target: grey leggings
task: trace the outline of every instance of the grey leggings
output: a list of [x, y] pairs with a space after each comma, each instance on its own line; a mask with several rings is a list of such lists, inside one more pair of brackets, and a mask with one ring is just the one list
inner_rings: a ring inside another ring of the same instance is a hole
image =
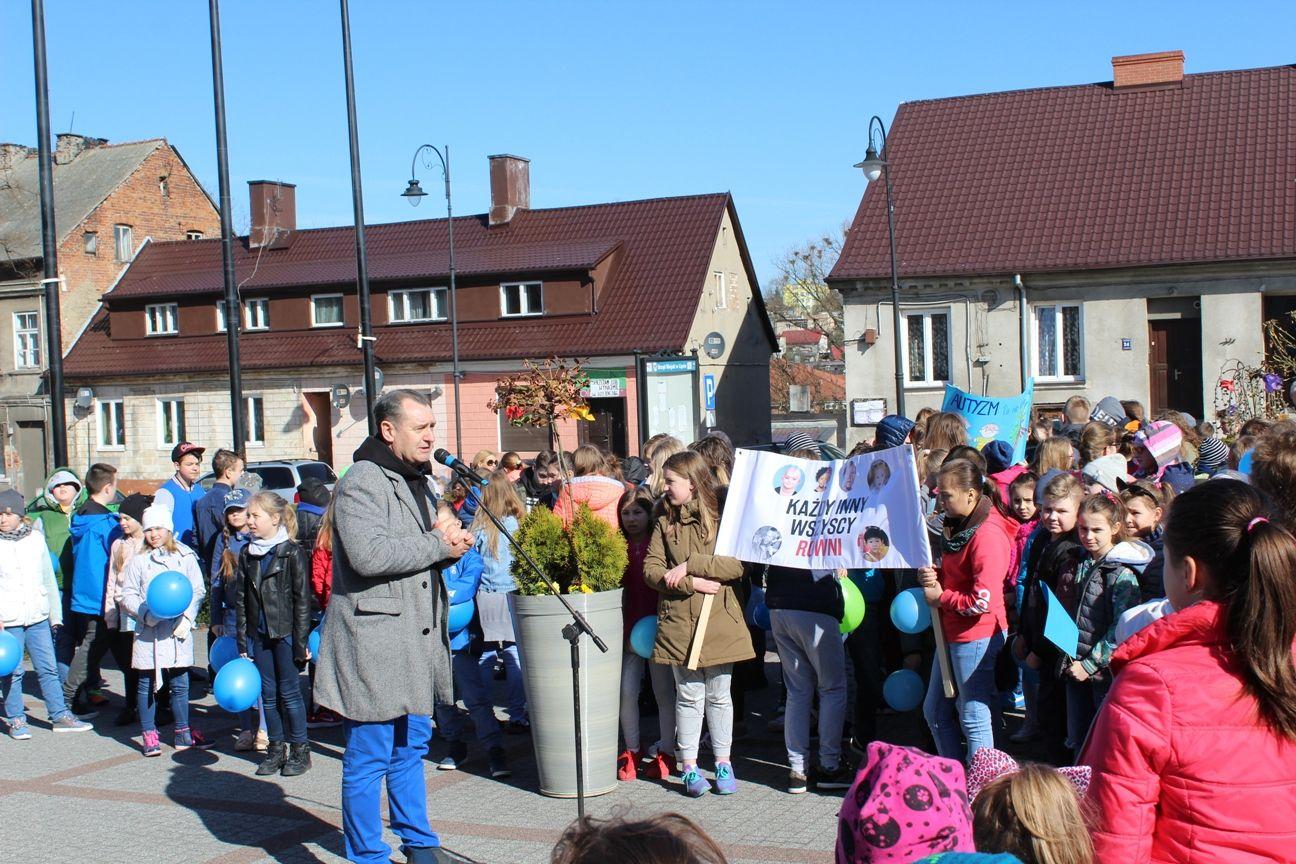
[[730, 758], [734, 712], [730, 691], [733, 664], [722, 664], [691, 671], [683, 666], [671, 666], [676, 685], [676, 758], [685, 763], [696, 763], [701, 733], [704, 709], [716, 762], [728, 762]]

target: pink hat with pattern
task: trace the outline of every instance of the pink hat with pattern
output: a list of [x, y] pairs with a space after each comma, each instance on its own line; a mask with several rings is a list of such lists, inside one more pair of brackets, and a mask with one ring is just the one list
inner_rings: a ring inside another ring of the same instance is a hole
[[1183, 434], [1179, 427], [1168, 421], [1157, 421], [1147, 425], [1135, 435], [1135, 441], [1147, 449], [1161, 470], [1179, 460]]
[[[1002, 776], [1014, 774], [1020, 770], [1020, 765], [1012, 756], [994, 748], [980, 748], [974, 754], [967, 776], [968, 794], [973, 801], [988, 784]], [[1071, 783], [1079, 799], [1086, 795], [1093, 771], [1089, 766], [1059, 767], [1058, 772]]]
[[974, 851], [972, 820], [963, 765], [958, 761], [933, 756], [917, 749], [874, 741], [869, 744], [866, 762], [859, 771], [840, 808], [836, 864], [873, 864], [877, 862], [909, 862], [941, 852]]

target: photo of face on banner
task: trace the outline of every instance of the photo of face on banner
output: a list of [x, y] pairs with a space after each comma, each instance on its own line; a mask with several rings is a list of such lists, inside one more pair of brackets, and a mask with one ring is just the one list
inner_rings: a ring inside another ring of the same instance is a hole
[[792, 497], [800, 492], [805, 481], [805, 475], [802, 469], [793, 464], [788, 464], [775, 473], [773, 487], [775, 492], [782, 497]]
[[867, 477], [869, 496], [874, 499], [878, 498], [891, 479], [891, 467], [884, 461], [879, 459], [870, 466]]
[[830, 484], [832, 475], [832, 470], [831, 466], [825, 466], [818, 469], [815, 474], [816, 485], [815, 492], [816, 496], [822, 496], [827, 490]]
[[752, 548], [758, 560], [768, 560], [774, 557], [782, 545], [782, 535], [775, 526], [761, 526], [752, 537]]
[[854, 461], [847, 461], [840, 472], [838, 480], [840, 488], [847, 493], [851, 492], [855, 484], [857, 473], [856, 465]]
[[890, 539], [884, 530], [877, 526], [868, 526], [861, 534], [857, 535], [857, 543], [865, 559], [870, 562], [877, 562], [885, 558], [890, 548]]

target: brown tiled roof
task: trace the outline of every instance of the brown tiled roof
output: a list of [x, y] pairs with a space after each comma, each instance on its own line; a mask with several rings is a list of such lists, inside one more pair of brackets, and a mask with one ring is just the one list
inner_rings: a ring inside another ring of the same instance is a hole
[[[487, 227], [485, 216], [455, 217], [456, 267], [462, 272], [521, 274], [589, 268], [619, 246], [623, 247], [597, 314], [459, 324], [460, 356], [466, 360], [538, 357], [550, 354], [594, 356], [684, 348], [695, 315], [723, 215], [728, 210], [745, 255], [736, 212], [728, 193], [518, 212], [507, 226]], [[109, 338], [106, 312], [101, 310], [67, 356], [64, 374], [81, 378], [227, 369], [225, 334], [125, 340]], [[241, 281], [257, 270], [243, 290], [256, 290], [355, 284], [354, 233], [349, 227], [300, 231], [288, 249], [266, 250], [258, 266], [255, 252], [236, 246], [236, 277]], [[219, 240], [154, 243], [144, 248], [105, 301], [221, 291]], [[445, 252], [446, 219], [367, 226], [366, 233], [371, 281], [441, 276], [448, 270]], [[246, 370], [359, 363], [353, 328], [243, 333], [240, 337], [241, 364]], [[376, 328], [378, 363], [447, 361], [451, 352], [449, 325], [435, 324]], [[748, 261], [748, 280], [758, 284]]]
[[817, 345], [824, 335], [819, 332], [807, 329], [797, 328], [792, 328], [781, 332], [780, 337], [786, 345]]
[[[1110, 82], [914, 102], [899, 106], [887, 143], [894, 199], [897, 254], [901, 276], [1001, 274], [1296, 257], [1296, 65], [1271, 68], [1186, 75], [1181, 84], [1114, 90]], [[835, 280], [890, 277], [884, 189], [878, 181], [866, 191], [831, 278]]]

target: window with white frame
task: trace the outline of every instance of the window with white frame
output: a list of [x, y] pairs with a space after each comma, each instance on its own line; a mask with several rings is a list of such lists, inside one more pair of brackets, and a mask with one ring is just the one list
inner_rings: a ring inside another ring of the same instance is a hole
[[184, 403], [182, 399], [157, 399], [157, 427], [158, 447], [164, 449], [171, 448], [185, 440], [185, 418]]
[[97, 243], [98, 237], [97, 232], [92, 231], [88, 231], [83, 233], [84, 250], [87, 255], [97, 255]]
[[948, 310], [902, 312], [905, 324], [901, 331], [904, 362], [904, 379], [908, 386], [934, 386], [948, 382], [950, 378], [950, 315]]
[[1083, 331], [1082, 308], [1080, 304], [1054, 304], [1033, 306], [1033, 332], [1034, 376], [1039, 380], [1072, 381], [1083, 378]]
[[39, 321], [39, 312], [33, 311], [14, 313], [13, 319], [15, 362], [15, 369], [37, 369], [41, 367], [41, 351]]
[[248, 330], [266, 330], [270, 328], [269, 317], [269, 302], [267, 298], [254, 298], [246, 301], [243, 305], [244, 326]]
[[722, 271], [716, 271], [712, 273], [712, 279], [714, 295], [714, 308], [718, 310], [727, 309], [727, 293], [726, 274]]
[[216, 303], [216, 324], [217, 332], [226, 332], [227, 329], [226, 306], [225, 300], [222, 299]]
[[133, 253], [133, 231], [131, 226], [117, 223], [114, 227], [114, 252], [115, 260], [121, 262], [129, 261]]
[[124, 400], [99, 400], [97, 416], [98, 436], [98, 444], [100, 449], [124, 449], [125, 445]]
[[145, 309], [146, 319], [146, 334], [151, 336], [156, 335], [173, 335], [178, 333], [178, 304], [155, 304], [147, 305]]
[[446, 289], [442, 288], [411, 289], [396, 290], [388, 292], [389, 322], [394, 323], [427, 322], [445, 319]]
[[330, 294], [328, 295], [315, 295], [310, 298], [311, 310], [312, 327], [335, 327], [344, 325], [344, 317], [343, 296], [339, 294]]
[[202, 231], [198, 230], [191, 230], [186, 230], [185, 236], [187, 240], [198, 240], [203, 239], [204, 235]]
[[541, 315], [543, 311], [543, 290], [541, 282], [501, 284], [501, 314], [506, 317]]
[[246, 444], [252, 446], [260, 446], [265, 444], [265, 422], [263, 396], [246, 396], [243, 420], [244, 439]]

